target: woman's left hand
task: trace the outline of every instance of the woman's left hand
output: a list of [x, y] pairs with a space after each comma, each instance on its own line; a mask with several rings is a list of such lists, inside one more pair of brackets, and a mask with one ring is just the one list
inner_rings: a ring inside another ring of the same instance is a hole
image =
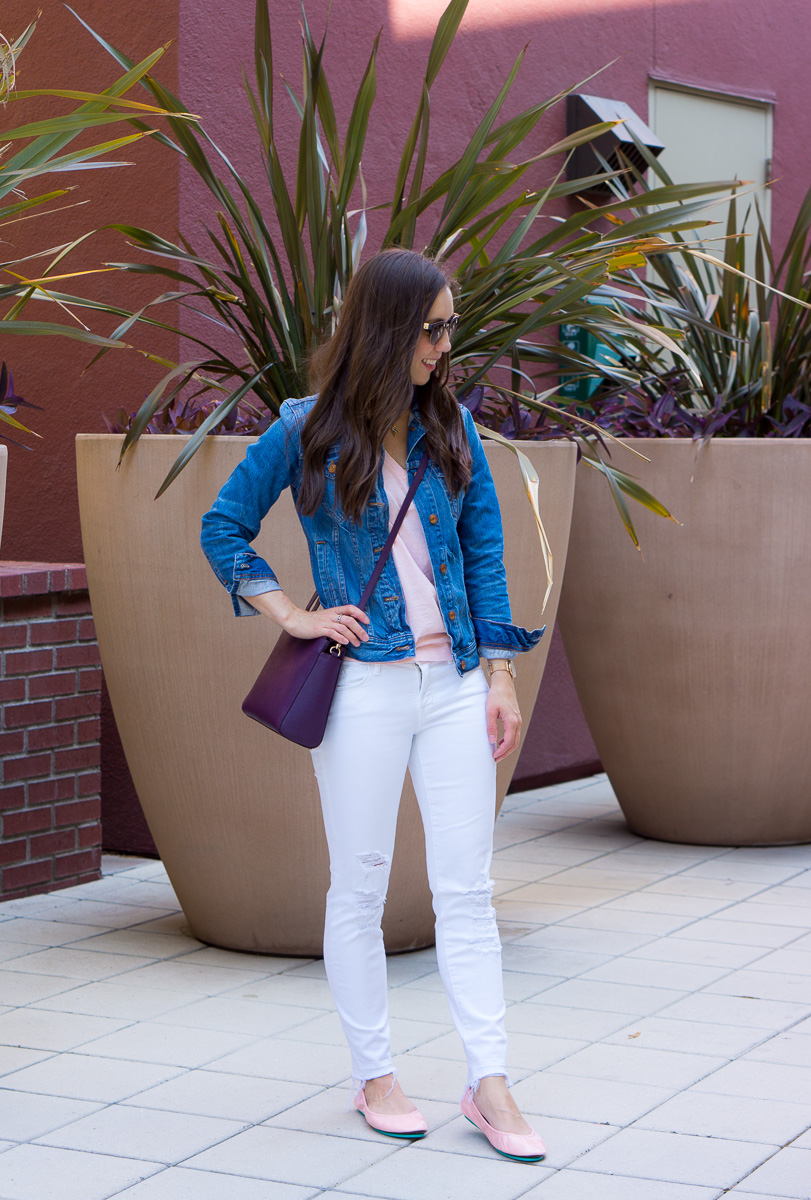
[[[491, 744], [495, 761], [499, 762], [517, 748], [522, 724], [522, 720], [516, 697], [513, 679], [507, 670], [495, 670], [491, 676], [489, 692], [486, 703], [487, 733]], [[499, 720], [503, 728], [503, 738], [498, 741], [498, 724]]]

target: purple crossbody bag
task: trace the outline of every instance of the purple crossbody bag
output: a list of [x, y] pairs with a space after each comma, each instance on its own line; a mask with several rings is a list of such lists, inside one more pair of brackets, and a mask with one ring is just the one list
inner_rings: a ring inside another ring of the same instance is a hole
[[[283, 631], [242, 705], [245, 714], [289, 740], [310, 749], [321, 744], [346, 647], [327, 637], [303, 640]], [[405, 516], [427, 467], [428, 457], [427, 451], [422, 458], [370, 578], [357, 606], [365, 610], [387, 560]], [[306, 607], [308, 612], [318, 607], [319, 599], [316, 591]]]

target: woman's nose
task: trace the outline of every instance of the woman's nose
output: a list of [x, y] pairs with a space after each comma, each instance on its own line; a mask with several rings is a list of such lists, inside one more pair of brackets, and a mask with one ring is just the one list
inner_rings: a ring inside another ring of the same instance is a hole
[[437, 349], [442, 353], [446, 353], [450, 351], [451, 347], [451, 340], [447, 330], [444, 330], [441, 338], [437, 345]]

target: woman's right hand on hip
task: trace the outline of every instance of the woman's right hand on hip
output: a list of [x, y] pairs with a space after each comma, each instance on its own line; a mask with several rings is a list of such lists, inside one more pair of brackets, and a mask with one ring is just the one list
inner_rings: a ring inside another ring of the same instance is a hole
[[349, 604], [308, 611], [297, 606], [280, 589], [250, 597], [250, 603], [262, 613], [272, 619], [291, 635], [303, 639], [313, 639], [326, 636], [334, 639], [338, 644], [357, 646], [369, 639], [364, 626], [369, 624], [369, 617], [357, 606]]

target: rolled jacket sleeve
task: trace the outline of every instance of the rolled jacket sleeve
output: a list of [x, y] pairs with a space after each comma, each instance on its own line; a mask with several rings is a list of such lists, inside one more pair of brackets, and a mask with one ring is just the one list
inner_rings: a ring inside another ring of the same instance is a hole
[[264, 517], [294, 477], [289, 432], [282, 405], [282, 415], [248, 450], [245, 457], [232, 473], [202, 521], [201, 546], [216, 576], [230, 594], [236, 616], [257, 615], [257, 610], [244, 597], [281, 589], [280, 585], [270, 565], [250, 545], [258, 534]]
[[545, 628], [527, 630], [513, 624], [503, 559], [504, 549], [502, 522], [495, 486], [484, 449], [470, 412], [462, 407], [463, 417], [472, 455], [472, 472], [470, 482], [464, 496], [457, 528], [463, 559], [465, 588], [479, 654], [482, 658], [511, 658], [534, 647], [543, 635]]

